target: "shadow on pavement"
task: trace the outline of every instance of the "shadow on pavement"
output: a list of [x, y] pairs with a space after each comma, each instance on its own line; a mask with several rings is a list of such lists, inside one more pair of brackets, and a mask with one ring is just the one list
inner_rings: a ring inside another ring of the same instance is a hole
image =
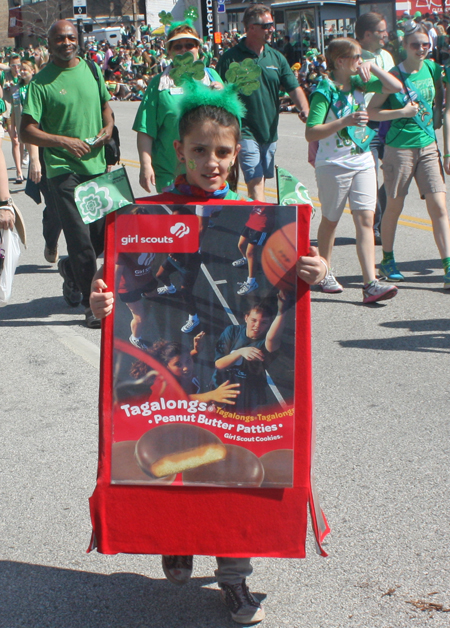
[[[450, 334], [436, 328], [436, 333], [422, 333], [415, 335], [400, 336], [395, 338], [367, 339], [344, 341], [340, 341], [339, 345], [344, 348], [349, 348], [370, 349], [378, 351], [401, 351], [446, 353], [450, 353]], [[431, 319], [429, 328], [425, 326], [414, 328], [415, 321], [411, 321], [403, 322], [401, 327], [408, 328], [412, 331], [417, 332], [429, 331], [433, 330], [433, 321]], [[381, 326], [390, 327], [398, 327], [397, 323], [385, 323]], [[446, 331], [450, 328], [447, 321]], [[428, 321], [420, 321], [420, 323], [425, 323]]]
[[412, 332], [435, 331], [441, 331], [443, 332], [450, 331], [450, 319], [436, 319], [392, 321], [379, 324], [381, 327], [396, 328], [405, 328]]
[[24, 264], [17, 267], [15, 275], [24, 274], [47, 273], [52, 273], [59, 274], [56, 265], [46, 264], [39, 265], [33, 264]]
[[0, 586], [2, 591], [1, 612], [1, 625], [7, 628], [30, 627], [39, 628], [148, 628], [229, 628], [236, 626], [220, 600], [218, 590], [209, 588], [215, 578], [193, 578], [189, 585], [177, 588], [164, 580], [155, 579], [132, 573], [118, 573], [107, 575], [8, 561], [0, 561]]
[[[0, 309], [0, 326], [9, 326], [14, 327], [25, 326], [56, 325], [71, 325], [80, 323], [82, 319], [77, 316], [84, 316], [84, 309], [81, 305], [74, 308], [69, 307], [61, 296], [56, 296], [52, 297], [45, 297], [22, 303], [12, 303]], [[71, 319], [61, 320], [54, 320], [50, 319], [51, 315], [69, 315]], [[29, 319], [47, 319], [49, 320], [27, 320]]]

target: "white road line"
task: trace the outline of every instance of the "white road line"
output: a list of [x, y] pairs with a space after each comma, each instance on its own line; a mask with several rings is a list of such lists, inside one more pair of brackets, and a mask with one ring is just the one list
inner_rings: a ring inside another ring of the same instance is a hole
[[72, 352], [80, 357], [86, 362], [98, 370], [100, 365], [100, 348], [95, 344], [88, 340], [84, 337], [72, 331], [71, 328], [63, 326], [59, 327], [55, 326], [47, 326], [57, 336], [58, 340]]
[[267, 379], [267, 382], [278, 402], [279, 402], [283, 409], [284, 409], [288, 406], [287, 405], [284, 399], [276, 386], [267, 370], [265, 370], [266, 375]]
[[227, 283], [227, 280], [219, 280], [215, 281], [215, 283], [216, 285], [225, 284]]
[[239, 323], [225, 299], [220, 291], [217, 287], [216, 283], [209, 272], [205, 265], [202, 262], [201, 268], [210, 285], [230, 319], [233, 325], [239, 325]]

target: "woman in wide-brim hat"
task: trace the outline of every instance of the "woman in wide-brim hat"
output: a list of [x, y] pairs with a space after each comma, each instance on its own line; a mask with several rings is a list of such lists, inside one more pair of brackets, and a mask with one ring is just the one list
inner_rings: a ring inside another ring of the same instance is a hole
[[[178, 132], [178, 102], [184, 93], [182, 87], [176, 86], [173, 80], [169, 75], [172, 65], [171, 63], [164, 71], [153, 78], [140, 105], [133, 127], [138, 135], [137, 142], [140, 164], [140, 184], [147, 192], [152, 193], [152, 185], [159, 192], [171, 187], [174, 181], [174, 174], [182, 174], [172, 142], [179, 139]], [[203, 42], [189, 19], [182, 22], [174, 23], [169, 31], [166, 46], [168, 56], [172, 61], [176, 55], [181, 55], [187, 52], [193, 53], [194, 61], [198, 61], [199, 47]], [[205, 68], [204, 78], [200, 82], [213, 87], [222, 87], [222, 81], [218, 74], [212, 68]]]

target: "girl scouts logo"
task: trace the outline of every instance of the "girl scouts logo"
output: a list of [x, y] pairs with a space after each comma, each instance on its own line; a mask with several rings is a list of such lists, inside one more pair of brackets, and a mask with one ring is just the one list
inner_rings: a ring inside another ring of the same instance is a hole
[[76, 187], [74, 196], [76, 205], [84, 223], [89, 224], [101, 218], [111, 212], [121, 208], [134, 202], [133, 196], [126, 173], [123, 167], [98, 177], [94, 180], [83, 183]]
[[78, 186], [76, 190], [75, 201], [82, 218], [86, 224], [97, 220], [110, 211], [113, 207], [113, 200], [110, 195], [108, 187], [99, 187], [94, 181], [86, 184]]
[[190, 233], [190, 229], [186, 224], [181, 222], [178, 222], [170, 228], [170, 233], [174, 235], [179, 238], [181, 238]]

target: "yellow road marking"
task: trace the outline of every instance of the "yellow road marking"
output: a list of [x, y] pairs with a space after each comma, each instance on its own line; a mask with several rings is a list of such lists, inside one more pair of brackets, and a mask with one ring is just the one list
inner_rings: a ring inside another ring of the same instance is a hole
[[[432, 231], [431, 220], [422, 218], [418, 218], [402, 214], [398, 224], [421, 230]], [[139, 161], [125, 158], [121, 158], [121, 163], [128, 166], [139, 168], [140, 166]], [[277, 198], [277, 188], [267, 187], [265, 189], [267, 197]], [[311, 197], [314, 207], [321, 207], [318, 197]], [[245, 184], [239, 184], [238, 189], [245, 192], [247, 188], [246, 188]], [[347, 208], [343, 212], [350, 214], [350, 210]], [[10, 141], [10, 137], [5, 137], [4, 141]], [[420, 224], [413, 224], [415, 223], [422, 223]]]

